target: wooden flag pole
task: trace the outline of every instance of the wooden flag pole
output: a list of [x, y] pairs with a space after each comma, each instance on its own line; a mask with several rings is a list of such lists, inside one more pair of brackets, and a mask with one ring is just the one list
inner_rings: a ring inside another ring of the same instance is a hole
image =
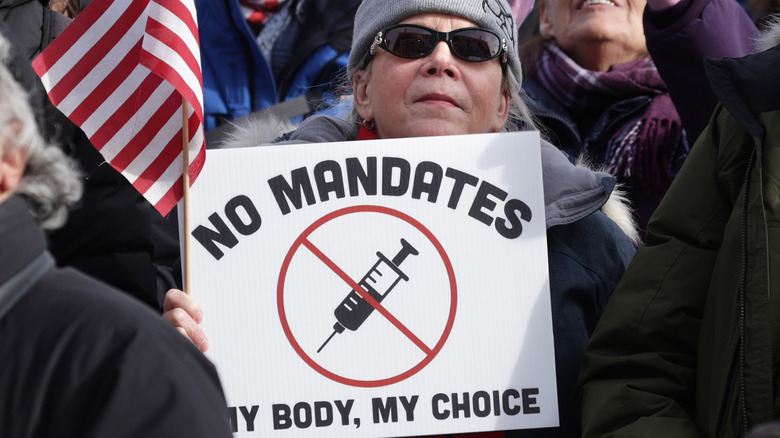
[[190, 185], [189, 170], [189, 134], [188, 130], [189, 112], [189, 106], [187, 101], [182, 96], [182, 115], [183, 125], [182, 129], [183, 151], [183, 171], [182, 175], [183, 183], [183, 223], [184, 233], [182, 233], [183, 242], [183, 261], [182, 265], [183, 273], [183, 281], [184, 293], [191, 294], [190, 285], [190, 265], [189, 261], [190, 257], [189, 250], [189, 189]]

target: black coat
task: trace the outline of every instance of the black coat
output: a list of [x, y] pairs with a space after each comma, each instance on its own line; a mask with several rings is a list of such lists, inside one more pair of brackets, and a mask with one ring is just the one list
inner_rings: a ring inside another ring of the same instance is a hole
[[[33, 437], [231, 437], [227, 407], [215, 368], [191, 343], [151, 310], [116, 290], [71, 268], [55, 268], [52, 260], [50, 267], [34, 270], [40, 275], [0, 318], [0, 432], [3, 438]], [[47, 257], [43, 232], [37, 227], [22, 198], [15, 195], [0, 204], [0, 291], [11, 281], [18, 280], [23, 269]], [[4, 307], [6, 294], [0, 293], [0, 314]]]

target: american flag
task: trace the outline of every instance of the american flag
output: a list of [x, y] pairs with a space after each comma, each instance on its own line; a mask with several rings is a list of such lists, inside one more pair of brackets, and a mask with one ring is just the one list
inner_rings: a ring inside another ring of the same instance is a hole
[[106, 160], [126, 177], [162, 215], [166, 215], [183, 196], [183, 104], [187, 103], [190, 182], [194, 182], [205, 161], [205, 140], [203, 128], [203, 98], [196, 10], [192, 0], [94, 0], [33, 62], [34, 69], [41, 78], [51, 100], [70, 120], [79, 125]]

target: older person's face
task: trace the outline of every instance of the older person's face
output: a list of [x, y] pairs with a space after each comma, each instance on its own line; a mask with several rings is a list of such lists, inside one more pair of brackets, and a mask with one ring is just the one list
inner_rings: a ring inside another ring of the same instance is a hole
[[[374, 121], [379, 138], [392, 138], [494, 132], [499, 131], [506, 123], [510, 97], [502, 89], [502, 68], [498, 57], [484, 62], [470, 62], [462, 60], [453, 55], [446, 43], [441, 41], [430, 55], [417, 59], [401, 58], [381, 49], [377, 50], [368, 70], [356, 72], [354, 79], [356, 109], [361, 118]], [[423, 14], [405, 19], [401, 23], [417, 24], [445, 32], [461, 28], [477, 26], [472, 22], [455, 16], [439, 14]]]
[[5, 143], [7, 140], [0, 135], [0, 203], [10, 196], [12, 192], [18, 185], [24, 173], [26, 166], [26, 151], [20, 148], [10, 148]]
[[593, 70], [604, 71], [612, 64], [627, 62], [646, 56], [647, 50], [643, 27], [642, 16], [647, 0], [540, 0], [540, 33], [544, 36], [554, 38], [564, 51], [583, 67]]

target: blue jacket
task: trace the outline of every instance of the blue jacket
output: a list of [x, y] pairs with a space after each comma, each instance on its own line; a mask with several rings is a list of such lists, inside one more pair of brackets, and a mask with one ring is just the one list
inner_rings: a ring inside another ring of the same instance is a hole
[[254, 111], [277, 104], [276, 86], [275, 80], [268, 63], [256, 43], [236, 0], [195, 0], [198, 19], [204, 94], [205, 129], [210, 130], [227, 120], [231, 120], [243, 117]]
[[328, 90], [337, 84], [336, 73], [347, 64], [352, 33], [354, 13], [360, 0], [290, 0], [269, 21], [277, 18], [272, 27], [282, 35], [275, 39], [267, 50], [261, 47], [243, 15], [238, 0], [195, 0], [198, 18], [204, 93], [205, 130], [210, 131], [226, 122], [242, 118], [252, 113], [272, 107], [278, 103], [311, 93], [304, 102], [277, 110], [282, 115], [304, 115], [319, 109], [318, 104], [329, 101]]

